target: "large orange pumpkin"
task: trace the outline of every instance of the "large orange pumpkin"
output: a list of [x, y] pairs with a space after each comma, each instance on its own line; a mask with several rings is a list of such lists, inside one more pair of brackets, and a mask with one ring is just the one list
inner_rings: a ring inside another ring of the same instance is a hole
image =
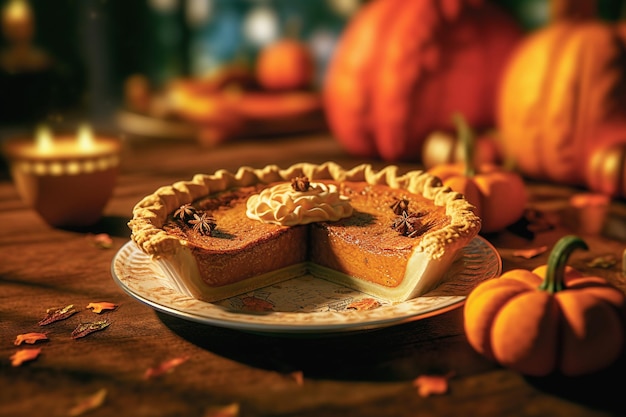
[[514, 19], [491, 2], [476, 0], [375, 0], [368, 3], [355, 15], [342, 34], [328, 67], [323, 88], [326, 114], [331, 131], [345, 150], [356, 156], [380, 158], [391, 161], [417, 161], [421, 159], [422, 145], [427, 135], [436, 130], [452, 130], [451, 117], [454, 112], [463, 113], [470, 124], [479, 129], [493, 127], [496, 90], [501, 73], [511, 51], [521, 38], [521, 31]]
[[596, 147], [624, 141], [626, 126], [626, 23], [608, 23], [595, 20], [560, 19], [533, 33], [516, 49], [504, 74], [498, 101], [498, 124], [505, 156], [526, 177], [571, 185], [584, 185], [586, 160]]

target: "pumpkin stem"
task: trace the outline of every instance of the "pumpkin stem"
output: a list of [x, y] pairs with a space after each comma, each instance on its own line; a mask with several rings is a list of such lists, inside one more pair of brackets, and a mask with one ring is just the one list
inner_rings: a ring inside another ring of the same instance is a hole
[[568, 259], [572, 252], [577, 249], [588, 250], [588, 246], [584, 240], [577, 236], [569, 235], [560, 239], [554, 246], [550, 254], [548, 259], [546, 275], [543, 282], [539, 287], [540, 290], [548, 291], [549, 293], [553, 294], [564, 289], [564, 274]]
[[474, 133], [461, 114], [455, 112], [453, 119], [457, 129], [457, 135], [463, 147], [465, 163], [465, 177], [471, 177], [475, 176], [476, 170], [474, 160], [475, 137]]

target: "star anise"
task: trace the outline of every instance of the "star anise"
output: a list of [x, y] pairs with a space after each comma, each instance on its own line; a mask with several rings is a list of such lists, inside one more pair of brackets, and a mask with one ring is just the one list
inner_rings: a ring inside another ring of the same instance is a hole
[[394, 198], [394, 202], [390, 207], [395, 214], [400, 216], [404, 212], [408, 212], [408, 210], [409, 200], [407, 199]]
[[423, 216], [418, 213], [413, 212], [403, 211], [401, 215], [398, 216], [394, 219], [391, 227], [395, 230], [401, 235], [409, 237], [415, 237], [421, 234], [431, 226], [426, 227], [420, 220]]
[[407, 237], [412, 238], [419, 236], [423, 234], [430, 229], [434, 227], [435, 227], [436, 223], [434, 222], [427, 222], [425, 223], [420, 223], [419, 226], [414, 229], [411, 233], [407, 235]]
[[307, 192], [310, 186], [310, 181], [308, 177], [304, 176], [305, 177], [298, 177], [292, 178], [291, 183], [292, 188], [296, 191], [301, 192]]
[[174, 217], [175, 217], [183, 221], [187, 221], [191, 219], [193, 219], [193, 215], [195, 214], [196, 210], [191, 204], [182, 204], [174, 213]]
[[216, 225], [215, 219], [206, 212], [201, 214], [194, 213], [194, 218], [188, 221], [188, 224], [192, 226], [193, 230], [198, 233], [203, 235], [210, 236]]

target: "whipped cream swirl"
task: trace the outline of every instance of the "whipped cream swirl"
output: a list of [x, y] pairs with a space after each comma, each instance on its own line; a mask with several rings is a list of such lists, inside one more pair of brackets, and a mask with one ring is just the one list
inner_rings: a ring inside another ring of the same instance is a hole
[[334, 221], [351, 216], [353, 210], [348, 198], [340, 194], [335, 184], [311, 183], [308, 191], [295, 191], [289, 183], [282, 183], [273, 187], [265, 189], [258, 194], [252, 195], [247, 201], [247, 210], [246, 214], [249, 218], [259, 220], [266, 223], [271, 223], [289, 226], [300, 224], [306, 224], [321, 221]]

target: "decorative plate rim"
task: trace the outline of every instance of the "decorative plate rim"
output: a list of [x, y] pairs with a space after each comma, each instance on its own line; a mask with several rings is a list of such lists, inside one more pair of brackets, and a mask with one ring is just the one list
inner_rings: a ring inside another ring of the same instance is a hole
[[[500, 276], [502, 269], [502, 261], [496, 248], [481, 236], [476, 236], [461, 252], [461, 256], [452, 266], [446, 275], [455, 279], [444, 279], [442, 284], [426, 295], [400, 303], [383, 303], [377, 308], [369, 310], [316, 311], [312, 312], [288, 311], [254, 312], [230, 309], [216, 303], [205, 302], [180, 293], [170, 283], [166, 273], [130, 240], [117, 251], [111, 263], [111, 274], [116, 283], [132, 297], [158, 311], [187, 320], [215, 326], [260, 333], [295, 334], [343, 332], [376, 329], [422, 319], [445, 313], [461, 306], [470, 290], [480, 282]], [[458, 294], [444, 294], [450, 289]], [[282, 290], [271, 288], [277, 292]]]

